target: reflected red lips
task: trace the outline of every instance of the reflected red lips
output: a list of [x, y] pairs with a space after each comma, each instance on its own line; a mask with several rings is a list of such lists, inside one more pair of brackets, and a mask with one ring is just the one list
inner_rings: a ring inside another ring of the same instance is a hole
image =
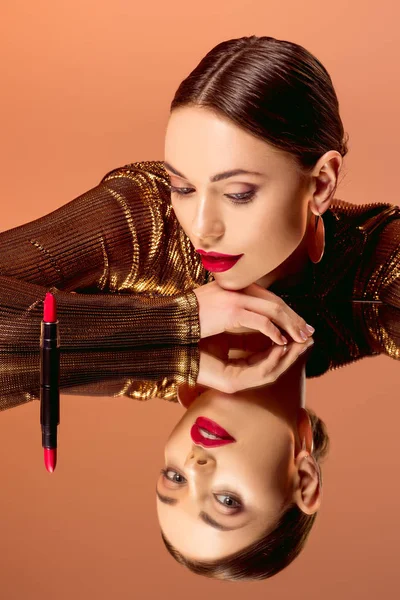
[[215, 422], [205, 417], [198, 417], [192, 427], [190, 433], [193, 442], [204, 447], [216, 447], [232, 443], [236, 441], [228, 432]]

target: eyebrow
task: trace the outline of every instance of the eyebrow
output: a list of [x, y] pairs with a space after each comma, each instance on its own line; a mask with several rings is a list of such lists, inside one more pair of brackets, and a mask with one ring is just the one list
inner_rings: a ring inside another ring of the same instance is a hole
[[[239, 169], [236, 169], [225, 171], [214, 175], [210, 177], [209, 182], [217, 182], [223, 179], [227, 179], [236, 175], [246, 174], [264, 176], [264, 174], [256, 171], [251, 171], [237, 168]], [[164, 161], [163, 163], [166, 168], [176, 175], [185, 179], [189, 181], [186, 177], [171, 165], [167, 162]]]
[[[221, 531], [229, 531], [238, 529], [243, 528], [245, 524], [238, 526], [231, 527], [225, 526], [219, 523], [212, 518], [208, 513], [201, 511], [198, 516], [206, 523], [212, 527]], [[176, 505], [179, 501], [178, 499], [162, 495], [156, 487], [156, 494], [160, 501], [166, 504], [171, 505]]]

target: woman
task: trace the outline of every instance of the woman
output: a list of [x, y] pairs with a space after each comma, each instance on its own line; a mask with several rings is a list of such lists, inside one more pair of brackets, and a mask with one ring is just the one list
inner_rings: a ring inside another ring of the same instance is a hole
[[[314, 328], [288, 306], [291, 296], [318, 302], [322, 297], [369, 300], [400, 306], [400, 207], [387, 203], [356, 206], [333, 198], [347, 147], [337, 99], [329, 75], [319, 61], [300, 45], [268, 37], [251, 36], [223, 42], [210, 51], [178, 88], [172, 103], [166, 135], [165, 162], [138, 162], [108, 172], [98, 186], [49, 215], [0, 234], [0, 349], [37, 348], [45, 291], [57, 292], [63, 349], [122, 347], [176, 343], [197, 343], [200, 339], [227, 331], [259, 331], [283, 346], [290, 336], [296, 343], [308, 340]], [[247, 562], [243, 576], [268, 576], [269, 566], [250, 568]], [[198, 364], [191, 362], [186, 365], [188, 380], [196, 381]], [[273, 516], [265, 524], [265, 535], [274, 530]], [[218, 260], [203, 255], [210, 252], [231, 256]], [[294, 519], [298, 524], [304, 514], [301, 506]], [[282, 545], [282, 535], [274, 540]]]
[[305, 362], [301, 357], [271, 385], [227, 394], [214, 389], [203, 390], [198, 396], [179, 390], [180, 402], [187, 410], [168, 438], [164, 452], [165, 464], [157, 482], [157, 510], [164, 543], [174, 558], [195, 573], [221, 579], [262, 579], [272, 576], [288, 565], [300, 552], [311, 529], [321, 502], [322, 482], [319, 462], [328, 450], [328, 436], [323, 422], [312, 412], [306, 410], [304, 400]]
[[[385, 301], [399, 306], [399, 207], [385, 203], [357, 206], [333, 199], [343, 158], [348, 153], [331, 79], [319, 61], [301, 46], [272, 38], [253, 36], [221, 43], [208, 54], [180, 86], [174, 98], [166, 138], [166, 163], [172, 182], [160, 161], [136, 163], [109, 172], [98, 186], [46, 216], [0, 234], [0, 348], [37, 348], [43, 298], [48, 289], [58, 293], [63, 348], [107, 347], [173, 343], [195, 343], [205, 337], [225, 331], [258, 330], [283, 345], [282, 330], [300, 343], [312, 334], [312, 328], [282, 300], [290, 295], [321, 297], [329, 294]], [[237, 262], [214, 262], [201, 256], [197, 251], [241, 255]], [[259, 172], [226, 178], [220, 172], [239, 168]]]

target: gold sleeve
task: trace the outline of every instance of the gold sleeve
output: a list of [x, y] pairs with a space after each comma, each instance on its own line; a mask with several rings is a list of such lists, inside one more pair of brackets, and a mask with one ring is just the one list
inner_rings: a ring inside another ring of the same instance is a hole
[[385, 262], [380, 261], [379, 265], [380, 269], [380, 297], [383, 302], [400, 309], [400, 214], [399, 217], [387, 225], [383, 231], [379, 246], [379, 250], [386, 258]]
[[[379, 301], [400, 309], [400, 208], [396, 205], [389, 205], [387, 210], [369, 221], [362, 229], [366, 231], [368, 238], [363, 254], [360, 267], [356, 275], [355, 284], [355, 289], [360, 298], [367, 300]], [[389, 214], [385, 218], [385, 212]]]
[[[198, 345], [179, 345], [165, 347], [133, 349], [127, 350], [106, 350], [60, 351], [60, 395], [127, 397], [141, 401], [157, 398], [169, 401], [177, 401], [176, 388], [183, 383], [195, 384], [198, 374], [200, 350]], [[0, 350], [0, 411], [16, 407], [31, 401], [40, 399], [40, 355], [38, 351], [23, 351], [9, 352]]]
[[168, 254], [169, 237], [166, 190], [165, 184], [150, 172], [133, 168], [128, 177], [108, 175], [95, 187], [54, 211], [31, 222], [0, 233], [0, 349], [38, 349], [44, 297], [48, 290], [57, 294], [58, 312], [60, 323], [61, 348], [69, 349], [129, 347], [153, 345], [198, 343], [200, 336], [200, 330], [197, 298], [192, 289], [172, 283], [178, 278], [179, 266], [174, 263], [175, 257]]

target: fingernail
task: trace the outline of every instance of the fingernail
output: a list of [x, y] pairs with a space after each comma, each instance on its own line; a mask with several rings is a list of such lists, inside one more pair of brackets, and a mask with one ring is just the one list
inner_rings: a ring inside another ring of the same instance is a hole
[[310, 333], [314, 333], [315, 330], [311, 325], [307, 324], [306, 327]]
[[303, 340], [308, 340], [308, 336], [309, 337], [303, 330], [300, 330], [300, 336], [301, 336]]
[[288, 344], [288, 340], [282, 335], [281, 334], [281, 339], [284, 344]]
[[306, 344], [305, 345], [305, 346], [301, 351], [299, 355], [303, 354], [305, 352], [314, 344], [314, 341], [311, 337]]

